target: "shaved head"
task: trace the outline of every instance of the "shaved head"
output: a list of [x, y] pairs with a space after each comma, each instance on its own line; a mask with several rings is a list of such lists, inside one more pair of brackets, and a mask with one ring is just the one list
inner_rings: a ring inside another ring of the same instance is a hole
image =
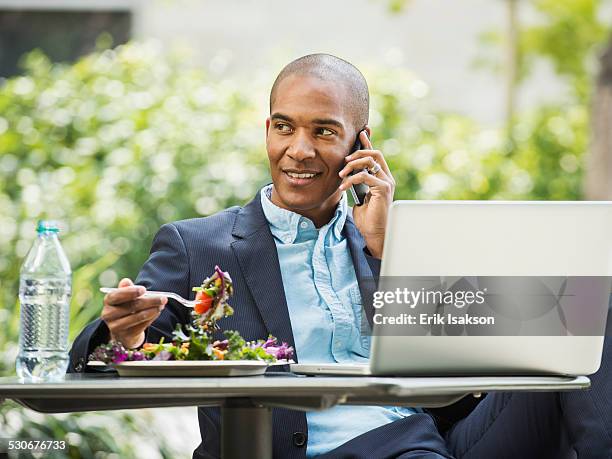
[[310, 76], [323, 80], [343, 84], [351, 96], [346, 102], [347, 109], [350, 114], [356, 130], [360, 130], [368, 123], [369, 109], [369, 93], [367, 83], [364, 77], [358, 69], [348, 62], [332, 55], [319, 53], [304, 56], [293, 61], [283, 68], [275, 80], [270, 93], [270, 113], [274, 102], [277, 88], [282, 81], [289, 76]]

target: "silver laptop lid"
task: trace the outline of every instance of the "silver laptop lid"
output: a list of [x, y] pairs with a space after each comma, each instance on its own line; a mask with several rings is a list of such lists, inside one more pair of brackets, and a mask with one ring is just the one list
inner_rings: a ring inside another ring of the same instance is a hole
[[595, 202], [485, 201], [395, 201], [390, 210], [381, 273], [387, 276], [412, 276], [429, 275], [452, 276], [486, 275], [495, 276], [612, 276], [612, 202], [604, 201]]
[[[396, 201], [390, 211], [381, 270], [382, 277], [402, 276], [413, 277], [454, 278], [469, 282], [468, 276], [612, 276], [612, 202], [428, 201]], [[374, 374], [540, 374], [544, 373], [589, 374], [599, 367], [603, 337], [593, 333], [571, 336], [532, 333], [498, 336], [491, 334], [462, 332], [462, 336], [450, 336], [442, 331], [441, 336], [407, 336], [401, 335], [381, 336], [380, 327], [374, 324], [371, 363]], [[599, 322], [605, 323], [609, 285], [595, 302], [586, 301], [580, 314], [589, 309]], [[377, 311], [385, 314], [392, 310], [386, 307]]]

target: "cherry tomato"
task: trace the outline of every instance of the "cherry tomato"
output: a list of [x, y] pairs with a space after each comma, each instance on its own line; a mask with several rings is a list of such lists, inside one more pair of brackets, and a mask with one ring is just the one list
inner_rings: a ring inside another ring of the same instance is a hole
[[[213, 299], [207, 295], [203, 294], [205, 295], [200, 295], [200, 298], [196, 297], [197, 302], [194, 308], [196, 313], [199, 314], [203, 314], [209, 310], [211, 308]], [[202, 292], [198, 292], [199, 295]]]

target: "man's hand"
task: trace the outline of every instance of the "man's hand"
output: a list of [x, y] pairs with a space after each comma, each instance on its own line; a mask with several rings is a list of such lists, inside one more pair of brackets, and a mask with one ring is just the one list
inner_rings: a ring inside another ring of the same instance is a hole
[[[366, 133], [362, 131], [359, 136], [363, 148], [346, 157], [347, 165], [338, 173], [344, 180], [340, 186], [340, 190], [347, 190], [352, 184], [364, 183], [370, 187], [365, 199], [364, 204], [353, 208], [353, 215], [356, 226], [364, 237], [368, 249], [374, 257], [381, 258], [383, 250], [388, 211], [393, 199], [395, 183], [388, 166], [381, 152], [373, 149], [372, 145]], [[378, 163], [380, 170], [375, 173], [369, 173], [365, 170], [352, 176], [348, 174], [354, 170], [364, 169], [375, 170]]]
[[107, 294], [104, 298], [104, 306], [101, 314], [101, 318], [109, 328], [111, 338], [120, 342], [127, 348], [136, 348], [144, 342], [146, 328], [159, 316], [167, 301], [167, 297], [157, 297], [141, 298], [147, 290], [141, 286], [135, 286], [130, 279], [123, 279], [118, 284], [119, 290]]

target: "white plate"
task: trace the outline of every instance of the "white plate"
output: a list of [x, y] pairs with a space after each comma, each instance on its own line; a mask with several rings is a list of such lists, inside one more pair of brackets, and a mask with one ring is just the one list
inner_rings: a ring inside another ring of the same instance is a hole
[[[281, 361], [271, 364], [262, 361], [250, 360], [200, 361], [162, 361], [149, 360], [145, 361], [130, 361], [109, 365], [117, 370], [120, 376], [157, 377], [178, 377], [183, 376], [214, 377], [243, 376], [251, 376], [264, 374], [268, 366], [279, 365], [284, 365], [290, 362]], [[94, 367], [107, 366], [102, 362], [90, 361], [88, 365]]]

